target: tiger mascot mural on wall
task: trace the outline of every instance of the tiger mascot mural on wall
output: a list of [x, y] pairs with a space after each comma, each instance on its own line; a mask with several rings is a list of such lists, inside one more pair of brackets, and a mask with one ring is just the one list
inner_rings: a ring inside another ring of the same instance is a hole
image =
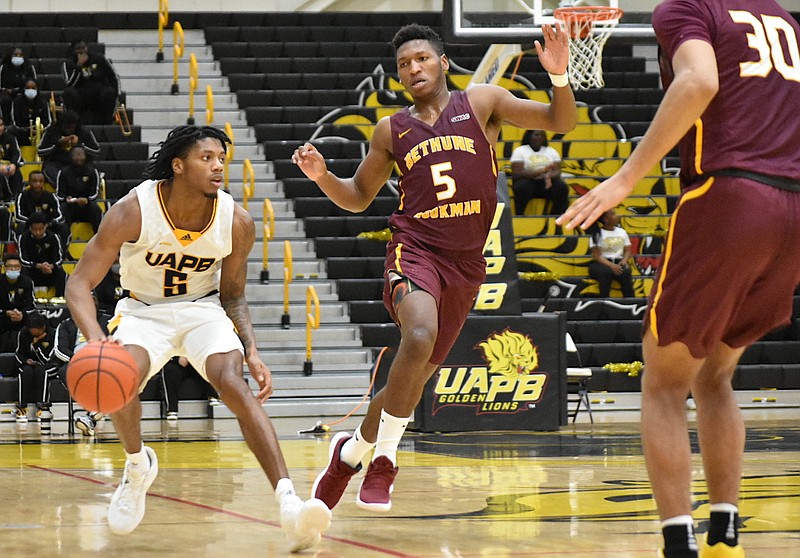
[[[588, 236], [579, 232], [563, 235], [551, 217], [540, 215], [514, 216], [514, 233], [518, 268], [525, 278], [542, 271], [548, 275], [549, 296], [571, 297], [597, 293], [596, 283], [588, 278], [588, 264], [591, 259]], [[579, 122], [575, 129], [565, 134], [548, 133], [549, 144], [562, 155], [562, 174], [570, 189], [571, 198], [578, 197], [617, 171], [632, 150], [635, 140], [628, 139], [623, 128], [618, 124], [599, 121], [598, 110], [579, 105]], [[647, 296], [652, 285], [669, 219], [679, 193], [679, 183], [675, 171], [659, 167], [652, 170], [648, 177], [639, 182], [633, 193], [616, 211], [631, 238], [635, 263], [634, 288], [638, 296]], [[318, 143], [324, 150], [324, 143], [362, 140], [361, 155], [365, 155], [376, 124], [382, 118], [412, 104], [412, 100], [399, 81], [379, 65], [359, 85], [359, 106], [334, 109], [317, 122], [319, 126], [309, 141]], [[525, 130], [505, 124], [495, 147], [500, 171], [509, 170], [511, 152], [519, 146]], [[549, 103], [549, 91], [535, 89], [532, 83], [519, 76], [514, 79], [504, 78], [498, 83], [518, 96]], [[447, 75], [450, 89], [466, 89], [472, 74], [457, 74], [452, 72]]]

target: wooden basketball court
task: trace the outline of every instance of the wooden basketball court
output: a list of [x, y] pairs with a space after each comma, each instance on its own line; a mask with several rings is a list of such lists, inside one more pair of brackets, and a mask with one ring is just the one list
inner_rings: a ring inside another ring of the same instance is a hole
[[[641, 453], [636, 412], [618, 417], [597, 416], [602, 423], [569, 425], [556, 432], [493, 432], [438, 434], [407, 433], [401, 447], [393, 510], [385, 515], [368, 514], [355, 506], [354, 498], [360, 479], [356, 477], [334, 513], [334, 522], [319, 547], [304, 554], [321, 558], [424, 557], [654, 557], [661, 539]], [[121, 475], [123, 453], [109, 420], [100, 425], [96, 439], [67, 437], [65, 422], [57, 423], [48, 440], [43, 441], [37, 424], [0, 423], [0, 490], [7, 508], [0, 523], [0, 544], [4, 555], [129, 557], [286, 556], [285, 540], [279, 526], [277, 505], [265, 477], [245, 445], [234, 420], [183, 419], [173, 426], [162, 420], [143, 421], [146, 443], [157, 451], [161, 469], [148, 497], [146, 518], [131, 536], [114, 536], [106, 526], [106, 505]], [[800, 420], [796, 408], [770, 411], [745, 410], [748, 432], [741, 510], [745, 525], [742, 536], [749, 557], [800, 558]], [[296, 487], [305, 498], [316, 475], [326, 463], [330, 435], [297, 435], [298, 430], [315, 426], [312, 419], [283, 419], [275, 421]], [[695, 488], [701, 530], [708, 511], [698, 455]]]

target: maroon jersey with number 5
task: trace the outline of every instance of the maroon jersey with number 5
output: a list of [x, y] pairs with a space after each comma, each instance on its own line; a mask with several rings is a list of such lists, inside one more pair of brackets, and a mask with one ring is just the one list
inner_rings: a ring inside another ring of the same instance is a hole
[[465, 92], [453, 90], [449, 103], [433, 126], [413, 117], [406, 108], [391, 116], [391, 128], [394, 158], [401, 172], [399, 209], [389, 218], [390, 227], [413, 238], [433, 251], [443, 253], [453, 257], [481, 257], [497, 204], [496, 193], [497, 168], [494, 152], [473, 112]]

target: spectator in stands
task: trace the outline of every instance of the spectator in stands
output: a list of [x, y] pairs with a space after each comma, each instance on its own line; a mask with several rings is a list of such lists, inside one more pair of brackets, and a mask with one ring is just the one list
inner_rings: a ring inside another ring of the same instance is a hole
[[0, 277], [0, 327], [0, 352], [15, 352], [18, 334], [24, 324], [25, 315], [34, 309], [34, 293], [32, 280], [28, 277], [21, 274], [22, 266], [19, 256], [9, 253], [5, 258], [4, 265], [4, 273]]
[[165, 401], [167, 408], [166, 419], [171, 421], [178, 420], [179, 400], [179, 392], [183, 384], [188, 383], [194, 383], [204, 398], [212, 399], [216, 399], [217, 393], [211, 385], [203, 380], [194, 367], [191, 365], [186, 357], [180, 356], [172, 359], [166, 364], [162, 370], [163, 377], [166, 390], [165, 397]]
[[589, 229], [591, 254], [593, 259], [588, 264], [589, 275], [599, 283], [599, 296], [607, 299], [610, 295], [611, 284], [615, 279], [619, 284], [624, 297], [635, 297], [634, 293], [630, 263], [632, 252], [632, 246], [628, 233], [619, 225], [620, 219], [612, 208], [602, 214], [598, 221]]
[[12, 199], [22, 190], [22, 176], [18, 169], [22, 163], [22, 159], [19, 144], [16, 137], [6, 125], [6, 120], [0, 116], [0, 187], [3, 191], [3, 200], [7, 200], [7, 195], [11, 195]]
[[91, 223], [93, 231], [96, 233], [99, 227], [103, 212], [97, 202], [100, 192], [100, 179], [99, 172], [87, 159], [86, 152], [83, 147], [77, 146], [72, 149], [70, 154], [71, 164], [62, 168], [57, 175], [56, 184], [56, 194], [60, 201], [64, 212], [66, 226], [69, 228], [75, 222], [86, 222]]
[[122, 288], [121, 284], [119, 255], [114, 262], [104, 277], [94, 290], [96, 301], [101, 310], [107, 314], [114, 315], [117, 302], [129, 295], [129, 291]]
[[35, 80], [37, 76], [34, 66], [25, 54], [22, 48], [18, 47], [12, 47], [0, 63], [0, 112], [5, 119], [9, 122], [11, 121], [11, 109], [13, 100], [22, 92], [28, 80]]
[[12, 104], [10, 121], [20, 146], [34, 145], [33, 139], [35, 135], [35, 125], [38, 118], [43, 129], [50, 125], [50, 112], [47, 100], [39, 91], [38, 81], [31, 79], [25, 83], [23, 94], [15, 97]]
[[46, 129], [38, 147], [38, 151], [43, 160], [43, 170], [48, 182], [55, 185], [58, 173], [62, 168], [71, 164], [70, 151], [77, 146], [83, 147], [88, 157], [95, 157], [99, 152], [100, 147], [93, 133], [82, 126], [77, 112], [67, 110], [62, 112], [58, 119]]
[[66, 279], [66, 273], [62, 267], [63, 255], [60, 242], [55, 233], [49, 230], [47, 225], [48, 221], [47, 217], [41, 212], [35, 212], [28, 220], [28, 228], [18, 239], [19, 256], [23, 266], [23, 272], [32, 279], [35, 290], [41, 289], [54, 288], [56, 297], [63, 297]]
[[512, 189], [514, 197], [516, 215], [524, 215], [527, 204], [532, 198], [543, 198], [551, 203], [547, 213], [551, 215], [561, 215], [568, 207], [569, 187], [561, 177], [561, 158], [557, 151], [548, 145], [547, 137], [544, 130], [529, 130], [524, 133], [521, 145], [513, 151], [510, 159], [511, 165]]
[[[85, 346], [88, 341], [70, 316], [59, 323], [56, 329], [56, 347], [54, 355], [59, 363], [58, 375], [66, 384], [66, 377], [67, 367], [72, 356]], [[74, 418], [76, 428], [86, 436], [94, 435], [97, 423], [105, 416], [98, 412], [87, 412]], [[98, 306], [97, 319], [104, 332], [108, 333], [108, 323], [112, 316], [105, 313]]]
[[67, 108], [78, 112], [83, 123], [104, 125], [113, 123], [113, 118], [119, 93], [119, 79], [111, 64], [105, 56], [97, 52], [90, 51], [84, 39], [71, 42], [69, 58], [62, 65], [63, 76], [67, 85], [63, 92], [64, 103]]
[[56, 375], [58, 364], [55, 358], [56, 337], [54, 328], [48, 324], [45, 316], [39, 312], [33, 311], [27, 314], [24, 320], [24, 326], [19, 332], [15, 355], [18, 363], [20, 400], [18, 401], [17, 416], [18, 422], [27, 422], [27, 408], [30, 403], [36, 403], [38, 410], [43, 410], [48, 406], [49, 400], [49, 377]]
[[[774, 0], [691, 2], [664, 0], [653, 11], [652, 24], [661, 49], [659, 62], [665, 95], [643, 138], [618, 172], [576, 200], [559, 221], [568, 228], [586, 228], [606, 210], [617, 206], [632, 194], [637, 184], [678, 144], [681, 158], [681, 199], [672, 216], [666, 248], [644, 318], [641, 428], [645, 461], [661, 524], [664, 558], [692, 558], [703, 557], [733, 558], [746, 556], [739, 539], [739, 504], [746, 430], [732, 382], [739, 361], [746, 349], [776, 327], [790, 323], [795, 288], [800, 281], [800, 243], [796, 242], [800, 217], [800, 113], [796, 105], [800, 90], [795, 71], [784, 71], [785, 37], [793, 46], [800, 33], [800, 23]], [[697, 508], [693, 480], [696, 470], [687, 425], [686, 398], [690, 391], [697, 407], [696, 426], [708, 493], [700, 496], [710, 511], [707, 536], [697, 541], [692, 514]], [[764, 556], [763, 550], [749, 554]]]
[[56, 233], [61, 242], [62, 251], [66, 253], [69, 240], [69, 229], [65, 224], [60, 202], [56, 194], [44, 188], [46, 183], [44, 173], [39, 170], [33, 170], [29, 175], [29, 186], [22, 191], [17, 197], [16, 204], [17, 235], [21, 235], [27, 226], [28, 219], [36, 212], [42, 212], [48, 219], [48, 229]]
[[[317, 477], [313, 494], [333, 509], [342, 496], [350, 479], [361, 467], [362, 457], [373, 454], [357, 498], [358, 506], [373, 511], [391, 510], [391, 489], [397, 473], [396, 451], [424, 388], [455, 343], [487, 274], [483, 250], [496, 207], [496, 162], [493, 149], [504, 121], [530, 128], [548, 127], [565, 133], [576, 126], [577, 111], [566, 73], [569, 53], [567, 36], [559, 27], [542, 26], [545, 47], [535, 43], [539, 60], [553, 80], [553, 96], [550, 105], [515, 97], [506, 89], [485, 83], [463, 91], [450, 91], [446, 74], [450, 66], [440, 37], [429, 27], [413, 24], [402, 27], [392, 40], [400, 80], [414, 104], [378, 121], [371, 138], [368, 152], [351, 178], [339, 178], [328, 169], [323, 154], [308, 142], [294, 151], [292, 160], [338, 207], [359, 213], [371, 204], [398, 164], [402, 174], [402, 207], [388, 219], [394, 233], [386, 249], [383, 302], [400, 329], [401, 341], [385, 387], [372, 397], [366, 418], [352, 435], [342, 431], [331, 441], [329, 466]], [[456, 148], [455, 137], [463, 147]]]

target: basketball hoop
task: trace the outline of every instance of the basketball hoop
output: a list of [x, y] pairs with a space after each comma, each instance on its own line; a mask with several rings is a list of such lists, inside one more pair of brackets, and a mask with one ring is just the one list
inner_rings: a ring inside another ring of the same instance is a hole
[[576, 89], [600, 88], [604, 86], [602, 74], [602, 50], [613, 29], [618, 23], [623, 14], [623, 10], [604, 6], [587, 6], [583, 7], [570, 7], [558, 8], [554, 10], [554, 19], [561, 24], [568, 34], [570, 47], [569, 76], [571, 85]]

